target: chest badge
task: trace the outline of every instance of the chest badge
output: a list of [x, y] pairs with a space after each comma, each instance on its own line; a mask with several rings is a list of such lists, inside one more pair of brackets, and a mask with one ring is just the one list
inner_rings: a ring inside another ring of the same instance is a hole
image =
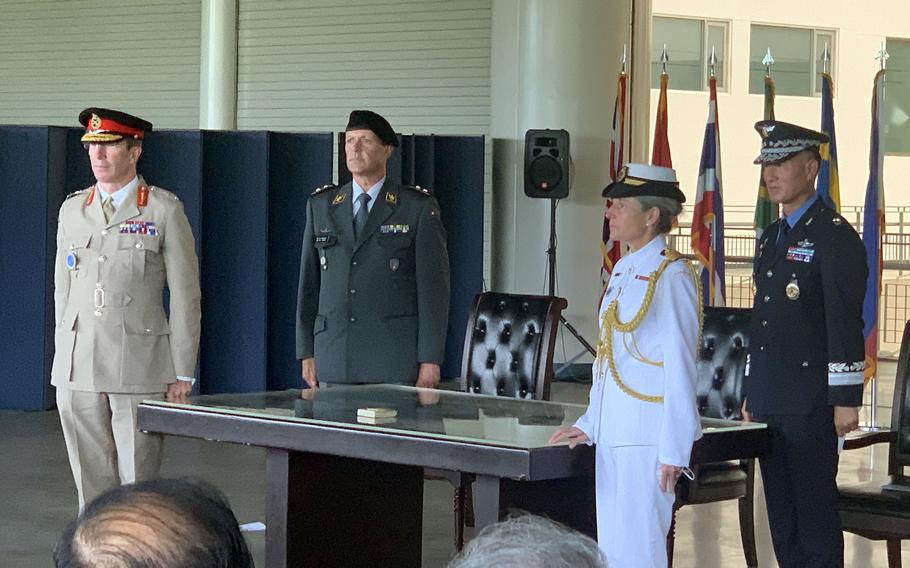
[[394, 272], [395, 272], [399, 269], [400, 265], [400, 260], [397, 258], [393, 258], [389, 260], [389, 269]]
[[67, 253], [65, 261], [66, 263], [66, 267], [71, 271], [76, 269], [78, 265], [78, 258], [75, 252], [71, 250]]
[[788, 299], [794, 301], [800, 298], [800, 289], [797, 280], [793, 279], [786, 285], [785, 290], [786, 295]]

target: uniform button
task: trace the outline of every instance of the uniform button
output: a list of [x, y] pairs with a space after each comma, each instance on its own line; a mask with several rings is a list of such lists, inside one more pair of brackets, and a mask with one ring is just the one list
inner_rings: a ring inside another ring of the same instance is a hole
[[98, 257], [98, 261], [103, 263], [104, 262], [108, 259], [107, 258], [105, 255], [101, 255]]
[[808, 361], [803, 361], [802, 363], [802, 367], [807, 367], [809, 366]]
[[767, 320], [763, 320], [762, 322], [762, 326], [766, 328], [768, 323]]
[[354, 322], [356, 322], [356, 318], [355, 317], [351, 317], [350, 316], [349, 321], [353, 323]]
[[106, 229], [105, 229], [101, 231], [101, 235], [103, 236], [107, 236], [109, 233], [110, 232]]
[[773, 272], [772, 270], [768, 270], [766, 274], [768, 278], [773, 276]]
[[150, 328], [146, 328], [145, 330], [145, 334], [151, 334], [152, 332], [152, 330]]
[[350, 294], [354, 294], [356, 293], [356, 289], [351, 289], [349, 290]]
[[767, 295], [765, 295], [763, 299], [764, 302], [766, 303], [770, 301], [770, 297]]
[[763, 346], [760, 346], [759, 350], [762, 351], [763, 351], [765, 350], [765, 346], [761, 345]]
[[96, 288], [102, 288], [103, 286], [104, 285], [100, 282], [96, 282]]
[[66, 320], [62, 320], [60, 323], [60, 326], [64, 326], [66, 322], [64, 321]]
[[354, 266], [357, 266], [358, 265], [358, 261], [354, 260], [353, 259], [351, 264]]
[[94, 311], [94, 315], [97, 316], [101, 316], [103, 312], [99, 309], [97, 309]]
[[136, 249], [141, 249], [142, 247], [142, 243], [140, 242], [138, 242], [134, 245]]

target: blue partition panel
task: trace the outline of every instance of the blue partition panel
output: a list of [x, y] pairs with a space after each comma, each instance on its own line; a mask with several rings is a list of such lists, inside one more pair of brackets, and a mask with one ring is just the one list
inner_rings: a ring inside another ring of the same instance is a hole
[[201, 352], [202, 391], [206, 393], [262, 391], [266, 389], [266, 307], [267, 271], [266, 253], [267, 237], [268, 134], [264, 132], [230, 132], [208, 131], [203, 133], [202, 247], [201, 268], [204, 304]]
[[422, 185], [420, 176], [429, 176], [427, 164], [433, 163], [431, 186], [439, 203], [447, 233], [451, 275], [450, 309], [446, 347], [446, 357], [442, 370], [443, 377], [460, 377], [465, 333], [469, 312], [474, 296], [482, 290], [483, 283], [484, 171], [484, 138], [480, 136], [429, 136], [417, 135], [415, 143], [417, 159], [415, 168], [416, 184]]
[[268, 224], [268, 240], [267, 363], [267, 385], [269, 390], [278, 390], [301, 386], [300, 368], [296, 358], [295, 320], [302, 236], [304, 231], [307, 199], [313, 189], [332, 182], [332, 133], [314, 134], [269, 133]]
[[57, 213], [65, 195], [64, 178], [66, 171], [66, 129], [50, 127], [0, 127], [0, 275], [0, 312], [2, 316], [0, 333], [0, 408], [38, 410], [53, 406], [53, 390], [49, 384], [54, 345], [53, 272]]

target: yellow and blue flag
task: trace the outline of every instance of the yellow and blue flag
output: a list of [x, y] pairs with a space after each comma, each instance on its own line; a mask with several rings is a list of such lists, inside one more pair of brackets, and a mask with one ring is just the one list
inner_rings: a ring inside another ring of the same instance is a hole
[[829, 142], [822, 144], [820, 149], [821, 159], [817, 185], [817, 193], [826, 203], [836, 211], [840, 212], [840, 201], [838, 167], [833, 102], [833, 81], [829, 73], [822, 73], [821, 131], [829, 136]]

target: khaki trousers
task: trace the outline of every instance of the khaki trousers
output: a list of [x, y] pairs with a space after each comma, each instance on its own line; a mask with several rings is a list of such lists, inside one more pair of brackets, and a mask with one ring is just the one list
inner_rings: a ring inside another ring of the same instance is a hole
[[91, 501], [106, 490], [121, 484], [127, 484], [156, 477], [160, 469], [162, 440], [161, 435], [145, 434], [137, 429], [137, 405], [144, 400], [163, 400], [165, 393], [134, 394], [100, 393], [74, 390], [58, 387], [56, 391], [56, 400], [70, 464], [78, 494], [80, 511]]

